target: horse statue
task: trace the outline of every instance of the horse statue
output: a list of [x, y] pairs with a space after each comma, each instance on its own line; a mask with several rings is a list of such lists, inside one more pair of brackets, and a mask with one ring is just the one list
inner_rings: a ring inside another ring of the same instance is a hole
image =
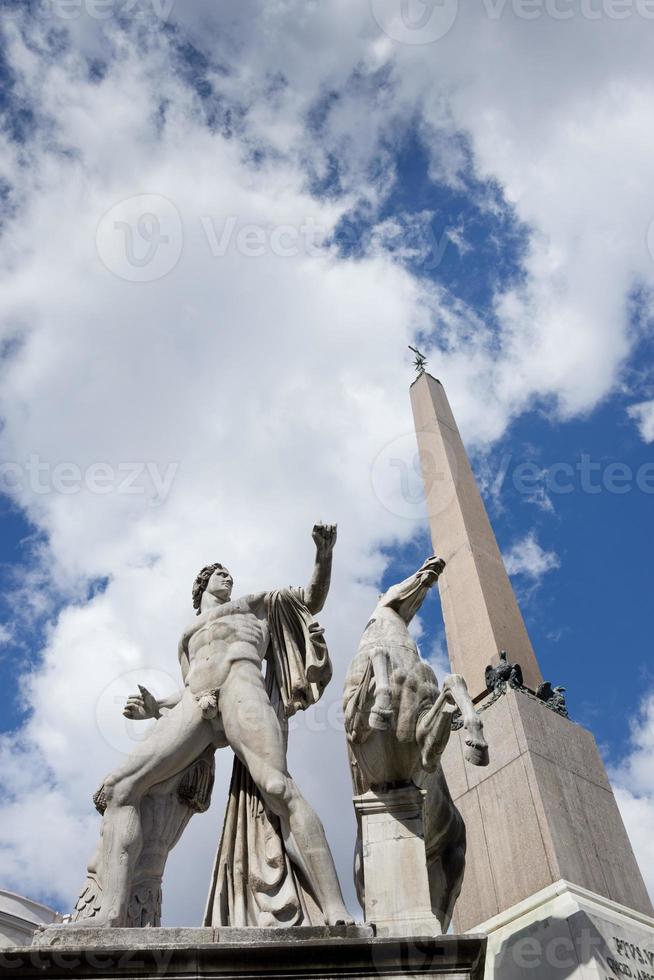
[[[461, 675], [445, 676], [441, 691], [432, 668], [422, 658], [407, 628], [446, 565], [441, 558], [431, 557], [409, 579], [391, 587], [380, 599], [364, 631], [360, 646], [347, 674], [344, 693], [345, 726], [354, 791], [357, 796], [372, 790], [384, 791], [412, 783], [425, 791], [424, 834], [431, 906], [444, 934], [448, 930], [465, 871], [466, 837], [464, 822], [450, 795], [440, 761], [452, 730], [453, 717], [459, 714], [465, 731], [465, 758], [475, 766], [488, 766], [489, 756], [482, 724]], [[355, 854], [355, 881], [359, 902], [365, 907], [361, 836], [359, 832]]]

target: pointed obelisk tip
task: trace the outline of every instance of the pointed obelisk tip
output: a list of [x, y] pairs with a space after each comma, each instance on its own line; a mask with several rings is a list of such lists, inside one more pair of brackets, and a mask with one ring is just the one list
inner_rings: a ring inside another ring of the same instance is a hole
[[430, 373], [426, 371], [427, 357], [416, 348], [411, 345], [408, 345], [409, 349], [415, 354], [414, 367], [417, 373], [417, 376], [412, 383], [411, 387], [422, 377], [426, 375], [438, 384], [442, 383]]
[[442, 382], [428, 371], [423, 371], [412, 381], [410, 386], [411, 388], [424, 377], [431, 379], [433, 381], [442, 387]]

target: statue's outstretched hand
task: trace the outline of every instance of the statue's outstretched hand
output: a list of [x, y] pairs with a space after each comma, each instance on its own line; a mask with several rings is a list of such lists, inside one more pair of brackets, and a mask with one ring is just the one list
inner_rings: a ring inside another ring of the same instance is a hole
[[160, 715], [160, 710], [159, 701], [144, 687], [138, 684], [140, 694], [128, 697], [126, 704], [123, 710], [123, 715], [130, 720], [144, 720], [152, 718], [158, 718]]
[[317, 523], [313, 526], [312, 537], [319, 554], [324, 555], [330, 554], [334, 547], [337, 537], [337, 525]]

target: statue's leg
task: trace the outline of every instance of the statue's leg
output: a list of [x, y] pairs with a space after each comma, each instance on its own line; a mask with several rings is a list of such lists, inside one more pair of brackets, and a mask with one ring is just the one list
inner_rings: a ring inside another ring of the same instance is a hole
[[459, 817], [459, 822], [453, 830], [452, 838], [447, 842], [438, 858], [428, 862], [428, 874], [433, 913], [439, 920], [443, 933], [448, 933], [455, 905], [461, 891], [465, 871], [466, 857], [466, 836], [463, 821]]
[[391, 673], [391, 657], [388, 649], [381, 646], [373, 649], [369, 655], [372, 663], [375, 683], [375, 700], [369, 716], [371, 728], [384, 731], [391, 727], [393, 716], [392, 694], [390, 677]]
[[188, 688], [179, 703], [157, 721], [149, 735], [119, 769], [105, 779], [104, 786], [106, 805], [103, 822], [102, 843], [103, 893], [102, 907], [97, 920], [98, 925], [119, 926], [125, 923], [130, 895], [131, 878], [142, 847], [142, 832], [140, 814], [140, 803], [143, 797], [153, 786], [170, 778], [185, 769], [213, 741], [214, 732], [210, 723], [204, 720], [197, 703]]
[[443, 682], [442, 692], [450, 696], [461, 712], [466, 736], [466, 745], [465, 756], [468, 761], [475, 765], [484, 766], [488, 765], [489, 760], [488, 747], [483, 730], [483, 724], [474, 706], [465, 681], [461, 675], [453, 674], [446, 677]]
[[427, 865], [432, 911], [440, 923], [443, 933], [448, 932], [454, 907], [462, 888], [466, 859], [466, 831], [464, 822], [450, 795], [442, 768], [438, 767], [433, 773], [419, 773], [416, 781], [427, 793], [425, 801], [425, 842], [427, 854]]
[[445, 935], [450, 927], [454, 907], [461, 891], [465, 869], [465, 846], [458, 843], [447, 847], [443, 854], [428, 864], [428, 873], [430, 893], [432, 897], [432, 911], [438, 920]]
[[234, 751], [247, 768], [270, 810], [279, 817], [285, 844], [291, 859], [301, 871], [316, 895], [328, 924], [349, 923], [353, 921], [345, 906], [332, 857], [320, 819], [301, 795], [287, 770], [285, 741], [279, 721], [266, 692], [261, 674], [253, 664], [242, 662], [233, 666], [220, 692], [220, 714], [226, 737]]

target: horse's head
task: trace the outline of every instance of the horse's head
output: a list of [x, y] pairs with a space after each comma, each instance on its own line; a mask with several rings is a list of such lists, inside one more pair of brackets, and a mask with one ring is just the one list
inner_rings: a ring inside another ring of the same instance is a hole
[[408, 625], [420, 608], [429, 590], [437, 581], [445, 566], [445, 562], [441, 559], [434, 556], [426, 560], [417, 572], [404, 581], [390, 587], [384, 595], [380, 598], [379, 605], [393, 609], [404, 621]]

